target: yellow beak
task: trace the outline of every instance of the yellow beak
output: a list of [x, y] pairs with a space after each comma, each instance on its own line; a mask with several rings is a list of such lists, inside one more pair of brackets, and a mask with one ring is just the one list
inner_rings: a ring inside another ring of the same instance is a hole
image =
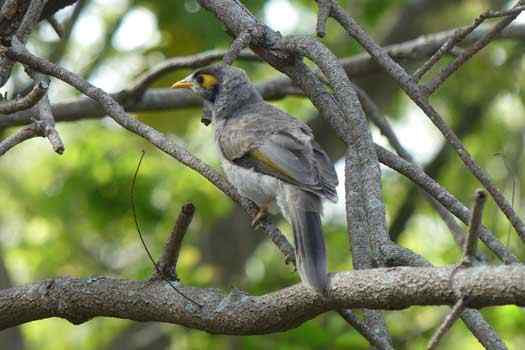
[[193, 87], [193, 83], [191, 82], [186, 79], [174, 83], [171, 87], [171, 88], [176, 89], [190, 89]]

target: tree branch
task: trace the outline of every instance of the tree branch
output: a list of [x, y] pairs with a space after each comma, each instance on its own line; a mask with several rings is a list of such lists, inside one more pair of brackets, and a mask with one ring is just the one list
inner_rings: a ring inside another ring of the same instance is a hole
[[47, 1], [43, 0], [32, 0], [28, 2], [29, 4], [25, 14], [20, 25], [17, 30], [16, 35], [19, 40], [24, 43], [26, 42], [29, 35], [33, 30], [33, 29], [40, 19], [42, 12]]
[[[183, 56], [170, 59], [154, 67], [131, 84], [131, 88], [110, 95], [116, 100], [129, 112], [157, 111], [193, 107], [201, 105], [199, 99], [183, 91], [168, 89], [145, 89], [162, 76], [180, 68], [197, 68], [221, 59], [227, 51], [223, 50], [213, 50], [190, 56]], [[424, 35], [416, 39], [393, 45], [384, 48], [393, 59], [400, 60], [415, 60], [427, 57], [440, 47], [446, 40], [454, 34], [454, 30]], [[52, 109], [57, 122], [78, 120], [104, 117], [105, 113], [96, 101], [85, 97], [81, 97], [69, 102], [64, 102], [53, 104]], [[290, 95], [299, 95], [303, 96], [303, 92], [293, 85], [288, 77], [282, 76], [256, 85], [258, 89], [266, 100], [281, 99]], [[365, 53], [340, 60], [347, 74], [353, 78], [364, 76], [381, 69], [369, 54]], [[31, 112], [19, 112], [0, 117], [0, 128], [31, 123]], [[525, 40], [525, 25], [516, 24], [506, 28], [498, 37], [504, 39]], [[473, 32], [464, 41], [471, 42], [487, 32], [488, 28], [482, 27]], [[244, 60], [259, 61], [258, 57], [244, 51], [238, 56]]]
[[[137, 98], [141, 97], [147, 88], [155, 81], [164, 75], [165, 75], [182, 68], [195, 69], [212, 63], [223, 58], [227, 51], [223, 50], [212, 50], [193, 55], [171, 58], [159, 64], [140, 76], [129, 90], [133, 96]], [[240, 58], [251, 61], [260, 61], [259, 57], [251, 53], [246, 51], [242, 51], [238, 53], [236, 58]]]
[[27, 140], [38, 136], [42, 136], [36, 123], [35, 123], [21, 129], [12, 135], [7, 137], [0, 142], [0, 156], [4, 155], [8, 151], [15, 146]]
[[[158, 278], [170, 280], [176, 280], [177, 278], [176, 268], [183, 239], [192, 220], [195, 212], [195, 207], [190, 203], [183, 206], [170, 235], [169, 239], [167, 240], [163, 254], [157, 265], [156, 273]], [[159, 272], [161, 276], [158, 276]]]
[[[14, 39], [7, 53], [9, 57], [26, 65], [37, 71], [53, 76], [69, 84], [99, 103], [103, 110], [117, 123], [128, 130], [146, 139], [158, 148], [200, 174], [236, 202], [241, 205], [252, 219], [257, 215], [257, 207], [248, 200], [243, 199], [228, 181], [217, 172], [177, 143], [171, 141], [164, 135], [155, 129], [137, 120], [130, 118], [122, 107], [107, 93], [101, 89], [94, 86], [76, 74], [46, 60], [33, 55], [22, 45]], [[287, 261], [293, 261], [293, 250], [285, 237], [269, 220], [265, 218], [260, 225], [285, 256]]]
[[439, 342], [446, 333], [452, 326], [454, 322], [458, 319], [465, 310], [466, 309], [465, 298], [460, 298], [454, 306], [449, 314], [445, 319], [441, 325], [434, 334], [429, 342], [428, 347], [427, 345], [427, 350], [435, 350]]
[[[518, 1], [512, 10], [501, 12], [486, 12], [478, 17], [478, 18], [471, 27], [475, 28], [483, 21], [487, 18], [502, 16], [507, 16], [499, 22], [487, 33], [478, 40], [469, 48], [465, 50], [451, 63], [444, 68], [427, 84], [423, 88], [428, 95], [432, 94], [441, 84], [464, 64], [477, 53], [490, 43], [502, 30], [513, 22], [523, 10], [524, 1]], [[467, 27], [466, 32], [468, 34], [471, 28]], [[463, 33], [459, 34], [458, 39], [460, 39]]]
[[[413, 77], [409, 74], [387, 54], [387, 52], [376, 43], [372, 39], [351, 16], [349, 16], [339, 4], [334, 0], [329, 0], [333, 2], [331, 14], [351, 36], [355, 38], [396, 81], [406, 93], [425, 113], [441, 132], [449, 144], [454, 148], [466, 167], [474, 175], [493, 197], [496, 203], [509, 220], [521, 239], [525, 241], [525, 224], [514, 210], [509, 202], [493, 183], [491, 179], [479, 165], [473, 159], [461, 141], [427, 99], [427, 95], [424, 90], [419, 87]], [[486, 38], [491, 37], [492, 30], [486, 36]], [[501, 23], [512, 17], [512, 16], [505, 18]], [[483, 37], [479, 43], [484, 43]]]
[[[473, 207], [472, 214], [469, 225], [469, 230], [467, 238], [464, 245], [464, 252], [463, 257], [459, 265], [455, 268], [450, 277], [450, 284], [452, 285], [455, 274], [461, 269], [472, 266], [472, 264], [475, 258], [478, 235], [482, 222], [482, 216], [483, 208], [486, 198], [486, 193], [482, 190], [477, 190]], [[436, 331], [429, 342], [427, 349], [431, 350], [435, 349], [442, 338], [466, 309], [469, 298], [468, 295], [461, 295], [449, 314], [442, 323], [440, 327]], [[502, 343], [500, 344], [493, 344], [486, 348], [506, 350], [506, 346]]]
[[360, 320], [351, 310], [347, 309], [343, 309], [337, 311], [341, 317], [367, 339], [372, 346], [379, 350], [393, 349], [389, 339], [377, 334], [373, 329], [366, 324], [366, 322]]
[[[164, 281], [146, 282], [100, 277], [83, 279], [63, 277], [8, 289], [0, 290], [0, 330], [35, 320], [53, 317], [64, 318], [77, 325], [97, 316], [107, 316], [142, 321], [158, 321], [178, 324], [215, 333], [241, 335], [273, 333], [293, 328], [321, 313], [340, 308], [402, 309], [414, 305], [450, 305], [456, 300], [455, 291], [450, 288], [449, 281], [453, 268], [422, 268], [400, 267], [398, 268], [359, 270], [331, 275], [332, 294], [329, 301], [299, 284], [276, 292], [259, 296], [251, 296], [237, 291], [227, 295], [216, 289], [195, 288], [179, 286], [184, 293], [205, 304], [202, 309], [194, 307], [172, 291]], [[510, 304], [525, 306], [525, 267], [517, 265], [493, 267], [474, 267], [459, 271], [454, 278], [454, 289], [469, 290], [469, 306], [476, 307]]]
[[[366, 93], [366, 92], [358, 88], [357, 89], [362, 105], [368, 117], [376, 126], [388, 141], [391, 146], [401, 158], [417, 166], [411, 155], [401, 144], [389, 122], [381, 112], [378, 107]], [[465, 234], [459, 226], [450, 212], [434, 198], [426, 192], [422, 191], [423, 196], [428, 200], [430, 204], [436, 211], [445, 223], [451, 232], [457, 244], [462, 248]], [[482, 254], [477, 254], [476, 259], [480, 261], [486, 260]]]
[[[430, 177], [419, 167], [399, 157], [380, 146], [376, 145], [376, 149], [380, 162], [404, 175], [420, 187], [450, 211], [450, 212], [464, 223], [468, 224], [470, 220], [471, 214], [470, 210], [459, 201], [451, 194]], [[504, 263], [509, 264], [519, 263], [519, 260], [491, 233], [483, 225], [480, 230], [480, 239], [486, 244], [488, 248], [496, 254]]]
[[[486, 19], [501, 16], [505, 16], [523, 11], [523, 8], [518, 6], [511, 10], [502, 12], [486, 11], [475, 19], [474, 23], [469, 26], [456, 30], [453, 36], [446, 41], [423, 65], [416, 70], [413, 75], [416, 80], [420, 80], [426, 72], [428, 72], [440, 59], [462, 41], [485, 21]], [[505, 28], [503, 27], [493, 34], [496, 36]], [[466, 53], [464, 51], [459, 54], [457, 58], [458, 58]], [[431, 90], [427, 85], [427, 91]], [[432, 90], [432, 91], [436, 89], [437, 85]]]
[[464, 253], [462, 261], [462, 265], [471, 265], [475, 258], [476, 251], [479, 234], [482, 224], [482, 220], [483, 210], [486, 199], [486, 193], [482, 190], [477, 190], [476, 193], [475, 202], [472, 211], [472, 213], [469, 224], [469, 229], [467, 237], [464, 244]]
[[[7, 114], [29, 109], [39, 102], [46, 94], [49, 87], [49, 80], [43, 79], [36, 79], [32, 88], [27, 94], [20, 98], [8, 101], [4, 101], [0, 102], [0, 114]], [[35, 114], [31, 111], [27, 111], [28, 115]]]
[[48, 139], [53, 149], [56, 153], [61, 155], [65, 151], [65, 147], [61, 138], [59, 134], [55, 128], [55, 121], [51, 109], [51, 107], [48, 96], [46, 94], [38, 104], [38, 120], [37, 122], [42, 130], [42, 134]]

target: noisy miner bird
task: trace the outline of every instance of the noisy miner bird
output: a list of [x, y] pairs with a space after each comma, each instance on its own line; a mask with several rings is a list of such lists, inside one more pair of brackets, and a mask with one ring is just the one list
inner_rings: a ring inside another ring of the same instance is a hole
[[223, 64], [216, 64], [196, 71], [184, 79], [176, 83], [171, 87], [190, 89], [202, 97], [211, 111], [211, 116], [205, 118], [206, 125], [212, 122], [215, 127], [215, 141], [218, 147], [224, 171], [228, 179], [241, 195], [248, 198], [257, 204], [259, 211], [251, 225], [254, 225], [269, 212], [274, 214], [280, 211], [293, 227], [296, 263], [302, 281], [319, 293], [326, 294], [328, 280], [325, 247], [321, 226], [322, 198], [337, 202], [336, 188], [338, 181], [332, 162], [314, 139], [312, 131], [307, 125], [263, 100], [262, 96], [251, 83], [243, 70]]

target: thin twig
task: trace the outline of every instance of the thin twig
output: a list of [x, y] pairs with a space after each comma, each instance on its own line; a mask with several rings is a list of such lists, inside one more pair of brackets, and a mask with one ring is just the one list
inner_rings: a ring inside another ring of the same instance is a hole
[[[332, 0], [332, 10], [331, 14], [347, 31], [351, 36], [355, 38], [396, 81], [399, 85], [406, 93], [425, 113], [434, 124], [441, 132], [448, 142], [454, 149], [467, 168], [480, 182], [484, 186], [494, 199], [496, 203], [511, 223], [522, 240], [525, 240], [525, 224], [512, 207], [510, 203], [495, 185], [486, 172], [477, 164], [461, 141], [454, 132], [447, 124], [444, 119], [430, 103], [427, 94], [424, 89], [420, 88], [412, 76], [402, 67], [389, 56], [385, 49], [378, 45], [358, 23], [335, 1]], [[500, 23], [475, 44], [473, 48], [481, 45], [485, 45], [501, 31], [508, 23], [505, 23], [513, 16], [511, 16], [502, 21], [505, 26]]]
[[[133, 177], [130, 188], [130, 197], [131, 207], [135, 225], [142, 245], [146, 252], [148, 257], [153, 265], [158, 275], [159, 276], [163, 276], [160, 268], [153, 257], [143, 237], [138, 221], [136, 210], [134, 193], [135, 191], [135, 185], [139, 170], [145, 154], [145, 151], [142, 152]], [[183, 293], [169, 280], [165, 278], [165, 280], [175, 292], [190, 302], [201, 308], [203, 305], [197, 302]]]
[[470, 219], [468, 235], [464, 245], [464, 253], [462, 261], [462, 265], [471, 265], [476, 253], [477, 243], [482, 222], [483, 209], [486, 199], [486, 192], [482, 190], [477, 190], [474, 205], [472, 210], [472, 214]]
[[378, 336], [366, 323], [361, 320], [349, 309], [342, 309], [337, 311], [342, 318], [348, 323], [357, 331], [373, 346], [378, 350], [384, 350], [393, 349], [393, 347], [381, 337]]
[[[511, 15], [518, 14], [525, 8], [522, 5], [507, 11], [494, 11], [488, 10], [477, 17], [472, 24], [466, 27], [458, 29], [451, 38], [450, 38], [418, 69], [416, 71], [413, 75], [416, 80], [420, 80], [426, 72], [428, 72], [442, 57], [454, 48], [454, 46], [458, 44], [483, 23], [486, 19]], [[466, 55], [464, 50], [456, 56]]]
[[445, 42], [426, 62], [413, 73], [414, 79], [417, 81], [421, 79], [442, 57], [453, 49], [455, 45], [462, 41], [465, 37], [478, 27], [484, 20], [478, 17], [473, 25], [465, 28], [461, 28], [456, 31], [454, 35]]
[[13, 100], [0, 102], [0, 113], [3, 114], [15, 113], [15, 112], [29, 109], [38, 103], [45, 95], [48, 89], [49, 85], [49, 81], [43, 80], [38, 80], [40, 81], [35, 81], [35, 83], [30, 91], [24, 96], [20, 98]]
[[156, 269], [158, 270], [157, 264], [145, 242], [144, 238], [139, 225], [136, 213], [135, 200], [135, 189], [136, 181], [141, 164], [145, 155], [144, 149], [141, 153], [140, 158], [133, 176], [130, 188], [130, 197], [131, 207], [135, 225], [140, 239], [143, 246], [150, 260]]
[[[414, 165], [380, 146], [376, 145], [376, 149], [380, 162], [404, 175], [424, 190], [452, 213], [456, 217], [466, 224], [470, 223], [471, 214], [470, 210], [438, 183], [424, 172], [419, 166]], [[506, 264], [510, 264], [519, 263], [518, 258], [509, 251], [492, 233], [482, 226], [480, 230], [480, 239]]]
[[434, 350], [437, 346], [442, 338], [446, 333], [452, 326], [454, 322], [458, 319], [466, 308], [465, 302], [465, 298], [460, 298], [453, 307], [451, 311], [431, 338], [427, 347], [427, 350]]
[[330, 15], [331, 7], [332, 9], [331, 1], [321, 0], [316, 0], [318, 7], [317, 19], [316, 30], [317, 36], [321, 37], [322, 39], [326, 34], [326, 23]]
[[[475, 258], [477, 242], [482, 223], [482, 217], [484, 204], [486, 200], [486, 192], [482, 190], [477, 190], [469, 224], [469, 229], [466, 241], [465, 240], [463, 257], [459, 265], [450, 273], [449, 282], [450, 288], [453, 289], [453, 279], [456, 273], [460, 270], [471, 266]], [[456, 303], [450, 313], [445, 319], [441, 325], [433, 335], [427, 347], [427, 350], [434, 350], [442, 338], [460, 316], [466, 308], [467, 300], [468, 296], [462, 295]]]
[[[159, 269], [156, 269], [157, 277], [168, 280], [178, 280], [177, 275], [176, 268], [182, 243], [182, 242], [194, 215], [195, 211], [195, 207], [191, 202], [183, 206], [172, 230], [169, 239], [167, 240], [163, 254], [157, 265]], [[161, 275], [158, 275], [159, 271]]]
[[251, 43], [253, 39], [252, 31], [245, 31], [239, 34], [232, 43], [230, 48], [224, 56], [223, 60], [225, 64], [230, 65], [233, 63], [240, 54], [242, 50], [246, 49]]
[[[136, 98], [140, 98], [148, 87], [152, 85], [159, 78], [164, 75], [179, 69], [186, 68], [195, 69], [207, 65], [223, 58], [227, 51], [223, 50], [212, 50], [189, 56], [174, 57], [159, 64], [140, 76], [128, 91]], [[242, 58], [243, 60], [256, 61], [260, 61], [260, 59], [254, 54], [247, 51], [241, 51], [236, 58]]]
[[6, 138], [0, 142], [0, 156], [4, 155], [8, 151], [15, 146], [27, 140], [35, 137], [40, 136], [38, 132], [38, 127], [34, 124], [25, 127], [21, 129], [12, 135]]
[[49, 59], [52, 62], [60, 62], [65, 54], [70, 43], [70, 38], [74, 27], [79, 19], [82, 12], [90, 0], [78, 0], [71, 15], [63, 25], [63, 35], [59, 41], [53, 46]]
[[46, 2], [45, 0], [31, 0], [29, 4], [23, 19], [20, 25], [17, 30], [16, 35], [20, 41], [25, 43], [29, 35], [40, 19], [41, 14]]
[[[512, 182], [511, 201], [512, 206], [514, 207], [516, 198], [517, 179], [520, 177], [513, 171], [509, 161], [504, 153], [499, 152], [494, 154], [494, 156], [498, 156], [502, 158], [502, 160], [507, 172], [506, 182], [510, 178]], [[509, 222], [507, 233], [505, 246], [509, 249], [512, 226]]]
[[486, 34], [461, 54], [452, 62], [444, 68], [428, 83], [423, 88], [426, 94], [430, 95], [449, 77], [478, 52], [490, 43], [500, 32], [517, 18], [517, 17], [524, 9], [523, 5], [524, 1], [520, 0], [510, 11], [494, 12], [485, 13], [476, 19], [475, 23], [471, 26], [473, 31], [478, 26], [477, 22], [481, 22], [492, 15], [492, 17], [507, 16], [499, 22]]
[[58, 154], [63, 154], [65, 150], [64, 144], [58, 132], [55, 127], [55, 123], [51, 107], [47, 93], [40, 101], [38, 105], [38, 117], [43, 133], [48, 139], [54, 151]]

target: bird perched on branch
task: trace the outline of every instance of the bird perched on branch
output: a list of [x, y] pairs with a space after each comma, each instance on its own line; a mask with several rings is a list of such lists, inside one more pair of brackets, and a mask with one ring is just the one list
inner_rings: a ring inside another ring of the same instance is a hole
[[215, 141], [218, 147], [224, 171], [228, 179], [241, 195], [248, 198], [257, 204], [259, 210], [251, 225], [254, 225], [269, 212], [273, 214], [280, 211], [293, 227], [297, 268], [303, 282], [321, 294], [326, 293], [328, 280], [325, 247], [321, 226], [322, 198], [337, 202], [336, 188], [338, 181], [332, 162], [313, 138], [312, 130], [304, 123], [266, 102], [249, 80], [243, 70], [223, 64], [217, 64], [196, 71], [184, 79], [174, 84], [172, 88], [188, 88], [200, 95], [211, 112], [203, 121], [206, 125], [212, 122], [215, 127]]

